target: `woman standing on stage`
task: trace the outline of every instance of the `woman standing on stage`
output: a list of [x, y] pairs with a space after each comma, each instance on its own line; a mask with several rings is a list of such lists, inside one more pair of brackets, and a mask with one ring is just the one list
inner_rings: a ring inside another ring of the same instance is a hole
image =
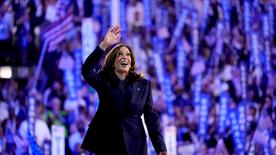
[[[157, 154], [160, 155], [167, 155], [166, 148], [161, 131], [159, 117], [153, 106], [151, 90], [151, 83], [136, 72], [136, 62], [134, 54], [132, 50], [129, 46], [119, 43], [120, 40], [121, 30], [119, 26], [115, 26], [110, 28], [106, 34], [104, 39], [88, 57], [82, 67], [82, 74], [86, 82], [87, 82], [97, 91], [100, 101], [98, 109], [89, 127], [82, 144], [82, 148], [98, 155], [107, 155], [111, 154], [116, 155], [147, 155], [147, 147], [146, 136], [141, 117], [142, 114], [144, 114], [145, 121], [149, 134], [151, 140]], [[105, 56], [104, 66], [98, 69], [100, 61], [100, 59]]]

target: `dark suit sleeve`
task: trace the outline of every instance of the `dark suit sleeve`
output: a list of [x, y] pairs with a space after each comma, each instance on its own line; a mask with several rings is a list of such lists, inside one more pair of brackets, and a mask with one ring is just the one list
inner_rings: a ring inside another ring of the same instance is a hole
[[89, 55], [82, 66], [82, 73], [83, 77], [87, 83], [88, 83], [93, 87], [96, 89], [98, 89], [98, 84], [100, 83], [99, 70], [100, 69], [95, 69], [98, 67], [100, 60], [104, 55], [104, 52], [98, 45], [93, 52]]
[[160, 120], [157, 112], [153, 107], [153, 103], [151, 89], [151, 84], [152, 83], [148, 82], [148, 88], [147, 99], [146, 103], [144, 107], [144, 115], [145, 121], [148, 131], [149, 135], [155, 150], [158, 153], [164, 151], [166, 151], [166, 145], [165, 145], [160, 124]]

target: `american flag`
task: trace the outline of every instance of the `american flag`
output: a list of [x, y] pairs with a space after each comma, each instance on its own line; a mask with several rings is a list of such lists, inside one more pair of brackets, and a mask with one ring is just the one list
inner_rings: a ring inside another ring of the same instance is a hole
[[41, 32], [43, 41], [48, 44], [47, 47], [48, 47], [47, 50], [49, 52], [53, 51], [57, 49], [59, 43], [63, 41], [66, 37], [68, 33], [74, 26], [73, 19], [74, 21], [74, 16], [72, 11], [69, 11], [66, 15], [55, 22], [44, 28], [43, 28]]

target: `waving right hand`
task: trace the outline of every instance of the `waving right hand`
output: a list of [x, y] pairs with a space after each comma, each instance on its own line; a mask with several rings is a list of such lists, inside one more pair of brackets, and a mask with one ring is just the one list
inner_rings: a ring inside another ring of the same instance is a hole
[[108, 31], [105, 36], [104, 40], [100, 43], [100, 48], [104, 50], [108, 47], [120, 41], [121, 33], [121, 28], [117, 25], [113, 27], [110, 27]]

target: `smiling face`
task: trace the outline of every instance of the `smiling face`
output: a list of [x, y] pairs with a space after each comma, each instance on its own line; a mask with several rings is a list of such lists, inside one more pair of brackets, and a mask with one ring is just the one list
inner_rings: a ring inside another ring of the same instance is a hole
[[133, 75], [137, 76], [136, 69], [136, 65], [135, 56], [133, 50], [127, 45], [121, 44], [119, 44], [114, 47], [109, 49], [109, 51], [107, 48], [108, 53], [105, 58], [103, 66], [103, 71], [108, 74], [111, 75], [115, 72], [116, 75], [120, 74], [120, 76], [125, 76], [130, 74], [130, 75], [134, 77]]
[[131, 58], [131, 54], [128, 48], [124, 46], [122, 46], [117, 54], [114, 62], [115, 72], [122, 74], [127, 74], [129, 71], [131, 67], [131, 63], [132, 59]]

